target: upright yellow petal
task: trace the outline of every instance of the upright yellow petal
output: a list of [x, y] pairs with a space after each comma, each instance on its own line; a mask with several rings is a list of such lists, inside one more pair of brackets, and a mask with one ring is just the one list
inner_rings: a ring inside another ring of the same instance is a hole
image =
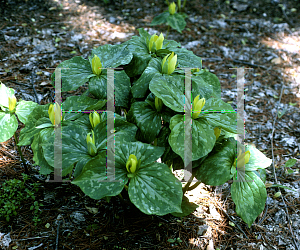
[[54, 108], [54, 113], [55, 119], [54, 124], [58, 125], [61, 121], [62, 117], [61, 114], [61, 110], [60, 106], [56, 101]]
[[16, 101], [16, 97], [13, 95], [12, 97], [8, 97], [9, 99], [9, 111], [13, 111], [15, 109], [17, 100]]
[[216, 127], [215, 129], [214, 127], [214, 133], [216, 137], [216, 141], [218, 139], [221, 133], [221, 128]]
[[94, 58], [92, 60], [92, 70], [94, 74], [99, 75], [101, 74], [102, 70], [102, 64], [99, 57], [96, 55], [94, 55]]
[[54, 109], [54, 105], [52, 104], [51, 103], [48, 110], [49, 118], [50, 120], [53, 125], [55, 125], [55, 118]]
[[175, 69], [177, 62], [177, 55], [174, 56], [174, 53], [173, 56], [171, 55], [172, 57], [168, 64], [168, 73], [169, 75], [173, 73], [175, 70]]
[[129, 173], [134, 173], [136, 170], [138, 163], [138, 161], [135, 155], [133, 154], [131, 154], [128, 159], [126, 163], [126, 168]]
[[176, 6], [175, 2], [172, 2], [169, 6], [169, 12], [172, 16], [176, 11]]
[[172, 54], [169, 54], [165, 56], [162, 61], [162, 73], [164, 74], [168, 74], [168, 63], [166, 63], [167, 60], [169, 56], [170, 55]]
[[163, 34], [161, 33], [159, 37], [157, 38], [156, 43], [156, 50], [158, 50], [162, 49], [164, 38]]

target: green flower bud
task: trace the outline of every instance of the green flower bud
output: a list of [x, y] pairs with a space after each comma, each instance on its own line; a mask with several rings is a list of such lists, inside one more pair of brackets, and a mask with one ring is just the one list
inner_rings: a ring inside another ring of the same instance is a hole
[[102, 71], [102, 65], [100, 59], [97, 55], [94, 55], [94, 58], [92, 60], [92, 70], [95, 75], [100, 75]]
[[100, 123], [100, 115], [96, 112], [92, 112], [94, 113], [90, 113], [89, 118], [91, 124], [93, 129]]
[[160, 112], [163, 106], [163, 103], [161, 99], [155, 96], [155, 107], [158, 112]]
[[[249, 162], [250, 158], [250, 151], [246, 151], [243, 155], [242, 152], [242, 150], [240, 150], [237, 158], [234, 164], [234, 167], [240, 168], [242, 167]], [[244, 165], [243, 163], [243, 157], [244, 158]]]
[[128, 159], [126, 163], [126, 168], [129, 173], [135, 173], [138, 163], [138, 161], [135, 155], [133, 154], [131, 154]]
[[[97, 153], [97, 147], [96, 149], [95, 142], [94, 131], [91, 132], [93, 133], [90, 133], [87, 134], [87, 139], [86, 137], [87, 145], [88, 152], [91, 156], [95, 156]], [[91, 134], [92, 134], [92, 138], [91, 135]]]
[[9, 111], [13, 111], [15, 109], [17, 100], [16, 101], [16, 97], [13, 95], [12, 97], [8, 97], [9, 101]]
[[175, 2], [172, 2], [169, 6], [169, 12], [172, 16], [175, 12], [176, 14], [176, 6]]
[[214, 127], [214, 133], [216, 137], [216, 141], [218, 139], [221, 133], [221, 128], [216, 127], [215, 129]]
[[193, 119], [197, 119], [199, 116], [203, 107], [205, 104], [205, 98], [203, 98], [199, 100], [200, 95], [198, 95], [194, 100], [192, 105], [193, 109], [192, 119], [193, 117]]
[[160, 36], [155, 35], [157, 34], [152, 35], [148, 43], [148, 48], [150, 53], [154, 53], [157, 50], [161, 49], [163, 45], [164, 38], [162, 33], [161, 32]]
[[177, 55], [173, 54], [175, 53], [173, 52], [170, 54], [169, 54], [163, 58], [162, 63], [162, 72], [163, 74], [167, 74], [169, 75], [173, 73], [176, 67], [177, 61]]

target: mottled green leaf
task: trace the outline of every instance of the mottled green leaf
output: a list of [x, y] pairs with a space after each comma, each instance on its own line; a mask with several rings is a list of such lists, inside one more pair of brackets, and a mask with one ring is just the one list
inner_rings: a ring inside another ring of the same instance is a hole
[[154, 17], [150, 25], [154, 25], [165, 24], [167, 22], [167, 18], [170, 16], [169, 12], [166, 12], [162, 13]]
[[222, 144], [217, 144], [214, 148], [201, 164], [199, 168], [196, 171], [195, 177], [199, 180], [207, 185], [217, 186], [223, 184], [229, 180], [234, 175], [231, 172], [231, 168], [236, 158], [236, 144], [234, 139], [223, 140]]
[[0, 138], [0, 142], [2, 142], [6, 141], [12, 137], [16, 131], [18, 127], [18, 122], [15, 115], [13, 114], [8, 113], [0, 112], [0, 131], [1, 129]]
[[[191, 137], [192, 143], [192, 160], [194, 161], [208, 154], [213, 149], [216, 139], [213, 128], [209, 125], [205, 119], [199, 119], [197, 120], [193, 120], [192, 133]], [[185, 150], [184, 143], [188, 138], [185, 138], [184, 119], [184, 115], [177, 115], [172, 117], [170, 125], [171, 133], [168, 140], [171, 147], [174, 152], [181, 156], [182, 159], [184, 159], [184, 154]]]
[[132, 93], [134, 98], [144, 98], [149, 88], [149, 84], [152, 79], [155, 75], [160, 75], [161, 69], [161, 60], [157, 58], [152, 58], [147, 67], [141, 76], [134, 84], [131, 89]]
[[243, 175], [243, 171], [237, 171], [239, 181], [233, 183], [231, 187], [231, 196], [236, 206], [236, 213], [248, 224], [249, 228], [264, 209], [267, 196], [266, 188], [262, 180], [253, 172], [246, 171]]
[[268, 167], [272, 164], [272, 160], [268, 158], [254, 146], [250, 145], [246, 145], [245, 151], [249, 150], [250, 152], [250, 158], [248, 164], [245, 165], [245, 170], [248, 171], [253, 171], [259, 169], [264, 169]]
[[25, 124], [27, 120], [28, 117], [33, 110], [38, 104], [34, 102], [30, 101], [20, 101], [17, 106], [16, 109], [16, 114], [21, 122]]
[[182, 189], [182, 185], [180, 181], [174, 176], [166, 164], [158, 163], [156, 162], [148, 165], [143, 166], [139, 169], [137, 174], [132, 178], [130, 180], [128, 191], [129, 197], [132, 203], [141, 210], [144, 214], [150, 214], [163, 215], [174, 212], [182, 213], [181, 207]]
[[180, 33], [182, 33], [182, 30], [185, 28], [186, 24], [185, 20], [184, 19], [180, 14], [176, 13], [172, 15], [168, 15], [167, 18], [167, 23], [174, 29]]
[[161, 99], [162, 99], [163, 103], [171, 109], [178, 112], [184, 112], [185, 98], [184, 93], [183, 95], [184, 87], [182, 80], [181, 82], [181, 77], [176, 75], [172, 76], [166, 75], [161, 76], [157, 75], [151, 81], [149, 87], [151, 92], [156, 96]]

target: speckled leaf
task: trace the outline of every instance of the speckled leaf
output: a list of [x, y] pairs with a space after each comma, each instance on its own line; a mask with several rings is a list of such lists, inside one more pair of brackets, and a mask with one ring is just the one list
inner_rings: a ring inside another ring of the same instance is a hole
[[75, 119], [78, 117], [82, 116], [82, 113], [78, 113], [72, 112], [68, 113], [68, 111], [76, 111], [80, 110], [82, 111], [84, 110], [99, 109], [99, 110], [105, 106], [106, 100], [101, 100], [93, 99], [85, 95], [80, 95], [82, 96], [71, 96], [66, 99], [62, 104], [62, 110], [65, 111], [65, 120], [68, 120]]
[[161, 122], [161, 117], [157, 110], [145, 102], [136, 102], [132, 104], [130, 109], [127, 115], [132, 117], [137, 125], [138, 127], [144, 135], [144, 139], [149, 143], [151, 143], [157, 136], [158, 135], [161, 128], [162, 123]]
[[[63, 68], [65, 69], [61, 69], [62, 91], [68, 91], [75, 90], [79, 87], [86, 83], [91, 75], [93, 75], [93, 73], [90, 62], [86, 60], [79, 56], [76, 56], [59, 64], [57, 68]], [[53, 73], [51, 77], [52, 81], [52, 85], [54, 86], [55, 82], [55, 73]]]
[[84, 167], [80, 175], [76, 179], [71, 182], [80, 187], [83, 192], [90, 197], [94, 199], [100, 199], [106, 196], [113, 196], [117, 195], [121, 192], [125, 185], [128, 181], [126, 174], [126, 166], [125, 168], [116, 161], [115, 164], [115, 181], [113, 182], [107, 181], [106, 171], [106, 157], [102, 157], [100, 154], [93, 159], [88, 162]]
[[[62, 172], [62, 176], [67, 175], [70, 171], [71, 166], [82, 158], [93, 158], [88, 154], [87, 149], [87, 145], [86, 138], [87, 134], [84, 128], [74, 123], [70, 126], [62, 127], [62, 167], [63, 165]], [[52, 133], [50, 134], [46, 131], [41, 131], [40, 133], [43, 140], [42, 146], [43, 148], [44, 156], [47, 161], [49, 165], [54, 166], [54, 132], [52, 128]], [[95, 137], [95, 141], [99, 141], [97, 139], [98, 137], [96, 132]]]
[[202, 61], [200, 57], [196, 56], [193, 52], [188, 50], [184, 48], [173, 48], [171, 49], [176, 55], [177, 53], [177, 58], [178, 66], [176, 67], [183, 68], [187, 68], [185, 67], [193, 68], [197, 68], [201, 69], [202, 67]]
[[6, 141], [12, 137], [16, 131], [18, 127], [18, 122], [15, 115], [13, 114], [8, 113], [0, 112], [0, 131], [1, 129], [0, 138], [0, 142], [2, 142]]
[[[146, 68], [151, 58], [152, 58], [147, 47], [145, 39], [142, 37], [134, 36], [128, 41], [124, 43], [128, 45], [127, 48], [132, 52], [133, 56], [133, 57], [131, 61], [125, 68], [126, 73], [129, 77], [133, 77], [139, 75], [141, 75]], [[140, 34], [141, 36], [141, 31]]]
[[40, 170], [39, 173], [43, 175], [45, 175], [49, 174], [54, 171], [54, 170], [53, 166], [50, 166], [44, 157], [42, 145], [42, 140], [39, 134], [35, 134], [34, 137], [33, 141], [31, 145], [32, 150], [34, 154], [33, 159], [35, 163], [33, 164], [34, 166], [36, 165], [40, 166]]
[[180, 217], [184, 217], [190, 214], [197, 209], [198, 205], [192, 202], [189, 202], [189, 199], [185, 196], [183, 196], [181, 207], [182, 211], [182, 213], [175, 213], [177, 212], [172, 213], [173, 216]]
[[144, 213], [147, 214], [154, 214], [162, 216], [163, 215], [174, 212], [182, 212], [181, 208], [182, 196], [182, 185], [180, 181], [174, 176], [166, 164], [159, 163], [155, 162], [145, 166], [140, 167], [137, 174], [130, 181], [128, 191], [129, 197], [132, 203]]
[[249, 150], [250, 152], [250, 157], [249, 161], [245, 166], [245, 170], [248, 171], [253, 171], [259, 169], [264, 169], [268, 167], [272, 164], [272, 160], [268, 158], [254, 146], [250, 145], [246, 145], [245, 151]]
[[149, 87], [151, 92], [156, 96], [162, 100], [164, 104], [165, 105], [171, 109], [178, 112], [184, 112], [185, 97], [183, 93], [184, 89], [183, 88], [184, 86], [182, 82], [180, 77], [175, 75], [176, 76], [163, 75], [165, 76], [155, 76], [151, 81]]
[[254, 171], [253, 171], [263, 182], [264, 184], [266, 181], [266, 169], [258, 169]]
[[[131, 86], [130, 79], [126, 74], [124, 71], [114, 71], [114, 79], [115, 101], [115, 105], [117, 106], [128, 107], [130, 90]], [[99, 77], [97, 76], [90, 78], [89, 85], [89, 91], [96, 97], [100, 99], [107, 99], [107, 75], [105, 70], [102, 75]]]
[[235, 140], [231, 139], [227, 140], [223, 140], [222, 144], [218, 144], [207, 157], [196, 171], [195, 177], [199, 180], [207, 185], [217, 186], [223, 184], [232, 178], [233, 174], [231, 174], [231, 168], [236, 158], [236, 145]]
[[0, 105], [1, 105], [7, 108], [9, 107], [8, 101], [9, 101], [8, 97], [12, 97], [14, 94], [14, 89], [7, 87], [2, 83], [0, 85]]
[[90, 63], [93, 58], [96, 54], [100, 59], [103, 68], [116, 68], [121, 65], [125, 65], [129, 63], [131, 60], [133, 56], [129, 50], [123, 45], [115, 45], [105, 44], [107, 45], [100, 46], [97, 48], [92, 50], [92, 55], [89, 57]]
[[168, 12], [164, 12], [154, 17], [150, 25], [154, 26], [153, 25], [165, 24], [167, 21], [168, 16], [170, 16], [170, 13]]
[[167, 21], [170, 26], [174, 29], [178, 31], [180, 33], [182, 33], [182, 30], [185, 28], [186, 24], [185, 20], [184, 19], [180, 14], [176, 13], [175, 14], [167, 16]]
[[[193, 120], [192, 133], [192, 159], [193, 161], [197, 160], [202, 157], [211, 152], [214, 146], [216, 139], [213, 128], [207, 123], [205, 119], [199, 119], [197, 120]], [[172, 117], [170, 125], [171, 133], [168, 140], [171, 147], [174, 152], [181, 156], [182, 159], [184, 159], [184, 140], [188, 139], [185, 137], [184, 120], [184, 115], [177, 115]]]
[[213, 92], [213, 87], [202, 79], [200, 75], [198, 75], [192, 77], [192, 100], [198, 95], [200, 95], [200, 98], [204, 98], [203, 97], [207, 100], [208, 99], [212, 96]]
[[38, 104], [34, 102], [30, 101], [23, 101], [23, 100], [19, 102], [16, 108], [16, 114], [21, 122], [25, 124], [27, 120], [28, 117], [33, 110]]
[[221, 89], [220, 82], [217, 76], [216, 75], [206, 71], [202, 73], [201, 72], [200, 76], [206, 83], [211, 85], [212, 86], [214, 91], [213, 93], [214, 97], [221, 99]]
[[48, 109], [50, 104], [46, 104], [48, 105], [40, 105], [36, 106], [27, 118], [27, 121], [24, 128], [21, 130], [18, 145], [21, 146], [26, 146], [31, 144], [33, 139], [34, 135], [39, 133], [40, 129], [37, 129], [36, 127], [43, 124], [44, 123], [51, 123], [50, 119], [49, 118]]
[[157, 58], [152, 58], [149, 63], [147, 67], [141, 76], [134, 84], [131, 89], [132, 93], [134, 98], [141, 98], [145, 97], [147, 90], [148, 90], [150, 81], [152, 80], [155, 75], [160, 75], [161, 69], [161, 60]]
[[229, 132], [233, 133], [237, 133], [237, 115], [235, 111], [231, 106], [230, 104], [226, 103], [220, 99], [212, 98], [211, 98], [207, 100], [202, 110], [203, 111], [205, 112], [205, 116], [207, 120], [212, 126], [221, 128]]
[[[254, 172], [246, 171], [244, 175], [238, 171], [239, 176], [238, 179], [242, 181], [237, 182], [233, 182], [231, 186], [231, 196], [236, 206], [236, 212], [248, 225], [250, 227], [263, 210], [265, 206], [267, 195], [266, 189], [264, 184], [262, 181]], [[244, 180], [248, 180], [247, 182]]]

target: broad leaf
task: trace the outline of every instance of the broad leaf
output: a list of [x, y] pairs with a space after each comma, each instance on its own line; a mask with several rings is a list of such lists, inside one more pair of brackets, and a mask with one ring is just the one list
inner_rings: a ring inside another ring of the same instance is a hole
[[236, 145], [235, 141], [231, 139], [232, 140], [224, 140], [221, 145], [219, 143], [205, 159], [200, 166], [196, 171], [195, 177], [200, 181], [208, 185], [216, 186], [221, 185], [228, 181], [234, 175], [231, 172], [231, 168], [236, 158]]
[[144, 98], [149, 88], [149, 84], [152, 79], [157, 75], [160, 75], [161, 73], [161, 60], [156, 58], [152, 58], [147, 67], [141, 76], [134, 84], [131, 89], [132, 93], [134, 98]]
[[9, 100], [8, 98], [13, 96], [15, 91], [14, 90], [14, 89], [7, 87], [2, 83], [0, 85], [0, 105], [5, 107], [8, 108], [9, 106]]
[[[193, 120], [192, 133], [191, 137], [192, 143], [192, 160], [195, 161], [211, 152], [214, 146], [216, 139], [213, 128], [207, 123], [205, 119], [199, 119], [197, 120]], [[184, 142], [189, 138], [185, 138], [185, 132], [184, 125], [185, 127], [184, 119], [184, 115], [177, 115], [172, 117], [170, 125], [171, 133], [168, 140], [171, 147], [174, 152], [181, 156], [184, 161], [184, 153], [185, 151]]]
[[174, 29], [178, 31], [180, 33], [182, 33], [182, 30], [185, 28], [186, 24], [185, 20], [184, 19], [180, 14], [176, 13], [175, 14], [167, 16], [167, 21], [170, 26]]
[[25, 124], [27, 120], [28, 117], [33, 110], [38, 104], [34, 102], [30, 101], [20, 101], [17, 106], [16, 109], [16, 114], [21, 122]]
[[[61, 71], [62, 91], [68, 91], [75, 90], [79, 87], [86, 83], [91, 75], [93, 75], [93, 73], [90, 62], [86, 60], [79, 56], [76, 56], [69, 60], [67, 60], [58, 65], [58, 68], [62, 68]], [[53, 73], [51, 79], [52, 77], [52, 84], [54, 87], [55, 81], [55, 73]]]
[[248, 171], [253, 171], [259, 169], [264, 169], [268, 167], [272, 164], [272, 160], [268, 158], [256, 148], [257, 147], [251, 145], [247, 145], [245, 151], [249, 150], [250, 152], [250, 158], [248, 164], [245, 165], [245, 170]]
[[2, 142], [6, 141], [12, 137], [16, 131], [18, 127], [18, 122], [15, 115], [13, 114], [8, 113], [0, 112], [0, 131], [1, 129], [0, 138], [0, 142]]
[[238, 171], [238, 181], [234, 182], [231, 187], [231, 195], [234, 202], [236, 206], [236, 213], [248, 224], [249, 228], [264, 209], [267, 196], [266, 188], [262, 180], [253, 172], [246, 171], [243, 175], [243, 171]]
[[185, 98], [184, 93], [183, 95], [184, 87], [182, 80], [181, 82], [181, 77], [176, 75], [172, 76], [166, 75], [161, 76], [157, 75], [151, 81], [149, 87], [151, 92], [156, 96], [161, 99], [162, 99], [163, 103], [171, 109], [178, 112], [184, 112]]
[[163, 13], [162, 13], [154, 17], [150, 25], [154, 25], [165, 24], [167, 22], [168, 18], [170, 15], [170, 13], [169, 12], [165, 12]]

